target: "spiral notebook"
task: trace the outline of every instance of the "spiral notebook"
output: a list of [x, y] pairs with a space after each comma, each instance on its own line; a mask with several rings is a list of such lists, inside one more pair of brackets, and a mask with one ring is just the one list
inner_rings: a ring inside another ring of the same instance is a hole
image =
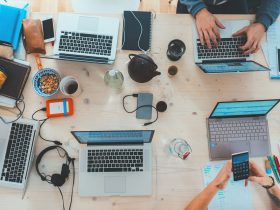
[[122, 45], [122, 49], [127, 50], [142, 50], [146, 51], [150, 49], [151, 47], [151, 43], [152, 21], [152, 13], [150, 12], [136, 11], [124, 11], [123, 18], [123, 28]]

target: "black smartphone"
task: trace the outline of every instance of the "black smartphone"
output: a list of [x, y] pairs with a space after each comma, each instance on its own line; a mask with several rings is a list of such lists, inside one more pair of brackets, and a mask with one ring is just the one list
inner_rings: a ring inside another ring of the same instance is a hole
[[280, 49], [277, 49], [277, 53], [278, 57], [277, 55], [278, 59], [278, 70], [280, 73]]
[[54, 27], [53, 20], [52, 18], [46, 18], [42, 20], [42, 24], [44, 37], [44, 42], [46, 43], [54, 41], [55, 39]]
[[146, 105], [148, 106], [140, 108], [136, 111], [136, 118], [139, 119], [151, 119], [152, 117], [152, 110], [153, 94], [149, 93], [138, 93], [137, 102], [137, 107], [138, 107]]
[[248, 151], [244, 151], [246, 152], [236, 153], [232, 154], [232, 169], [234, 181], [236, 181], [246, 179], [249, 177], [249, 153]]

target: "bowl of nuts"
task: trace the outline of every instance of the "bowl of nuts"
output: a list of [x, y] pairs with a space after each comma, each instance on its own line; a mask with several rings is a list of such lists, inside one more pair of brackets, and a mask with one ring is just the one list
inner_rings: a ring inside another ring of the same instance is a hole
[[61, 79], [59, 74], [53, 69], [47, 68], [46, 68], [39, 70], [34, 76], [32, 81], [33, 85], [33, 88], [37, 94], [43, 97], [49, 97], [54, 95], [58, 92], [59, 88], [59, 84]]

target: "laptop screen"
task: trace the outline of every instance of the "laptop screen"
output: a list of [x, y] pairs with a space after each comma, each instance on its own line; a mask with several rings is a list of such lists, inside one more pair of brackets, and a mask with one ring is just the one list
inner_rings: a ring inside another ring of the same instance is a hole
[[269, 69], [253, 61], [239, 62], [224, 62], [224, 64], [221, 60], [221, 62], [213, 62], [197, 64], [205, 73], [218, 73], [237, 72], [241, 72], [260, 71], [269, 71]]
[[151, 142], [154, 132], [153, 130], [130, 130], [128, 131], [73, 131], [71, 132], [78, 141], [83, 144], [109, 144], [115, 143], [113, 144], [122, 143], [147, 143]]
[[231, 102], [220, 102], [217, 104], [210, 117], [224, 117], [245, 116], [258, 116], [265, 115], [280, 101], [278, 100], [262, 100], [258, 101], [251, 101]]

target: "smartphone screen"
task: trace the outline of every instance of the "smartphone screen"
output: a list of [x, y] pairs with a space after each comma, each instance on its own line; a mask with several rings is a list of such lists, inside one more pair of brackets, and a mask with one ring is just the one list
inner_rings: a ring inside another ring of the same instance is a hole
[[[151, 119], [152, 117], [152, 110], [153, 94], [149, 93], [140, 93], [138, 94], [137, 103], [137, 107], [140, 107], [136, 112], [136, 118], [139, 119]], [[147, 107], [142, 107], [140, 106], [145, 106]]]
[[50, 19], [43, 20], [42, 23], [43, 25], [44, 39], [45, 40], [53, 39], [54, 37], [54, 30], [53, 25], [53, 21], [50, 17]]
[[232, 157], [232, 169], [234, 178], [234, 182], [235, 181], [246, 179], [249, 177], [249, 155], [248, 151], [244, 151], [246, 152], [237, 153], [233, 154]]

